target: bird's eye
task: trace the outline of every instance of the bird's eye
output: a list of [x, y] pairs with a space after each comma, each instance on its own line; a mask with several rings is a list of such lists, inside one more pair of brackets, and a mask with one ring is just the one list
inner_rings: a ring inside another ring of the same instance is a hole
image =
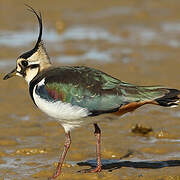
[[24, 60], [22, 61], [21, 62], [22, 66], [27, 67], [28, 65], [28, 61]]

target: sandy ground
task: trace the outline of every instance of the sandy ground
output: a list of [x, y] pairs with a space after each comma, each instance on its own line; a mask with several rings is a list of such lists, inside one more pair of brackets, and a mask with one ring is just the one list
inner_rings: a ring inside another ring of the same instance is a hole
[[[96, 68], [106, 72], [124, 81], [144, 85], [163, 85], [180, 89], [179, 76], [180, 58], [180, 4], [179, 0], [167, 1], [142, 1], [120, 1], [113, 0], [89, 1], [69, 1], [41, 1], [30, 3], [33, 7], [42, 11], [45, 26], [43, 39], [55, 65], [84, 65]], [[19, 77], [6, 81], [2, 80], [3, 76], [14, 67], [16, 58], [23, 52], [31, 48], [37, 36], [37, 23], [34, 17], [27, 11], [23, 1], [0, 0], [0, 68], [1, 72], [0, 79], [0, 161], [0, 179], [13, 180], [21, 179], [26, 180], [43, 180], [52, 175], [63, 147], [64, 139], [64, 131], [57, 121], [52, 120], [38, 110], [30, 99], [26, 82]], [[95, 140], [93, 126], [89, 125], [72, 131], [72, 145], [65, 162], [62, 175], [56, 179], [75, 180], [87, 179], [118, 180], [176, 180], [180, 179], [180, 107], [172, 109], [147, 105], [130, 114], [123, 117], [118, 117], [113, 115], [99, 117], [102, 121], [99, 125], [102, 130], [102, 146], [103, 172], [96, 174], [85, 174], [77, 172], [95, 165]], [[146, 134], [132, 132], [132, 129], [138, 124], [145, 128], [152, 128], [152, 131]]]

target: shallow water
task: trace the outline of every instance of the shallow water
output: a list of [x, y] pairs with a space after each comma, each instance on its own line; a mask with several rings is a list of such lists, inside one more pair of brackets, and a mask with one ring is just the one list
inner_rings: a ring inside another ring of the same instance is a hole
[[[43, 19], [45, 24], [43, 38], [51, 58], [55, 65], [84, 65], [100, 69], [122, 80], [136, 84], [149, 85], [159, 84], [180, 89], [179, 79], [180, 55], [180, 4], [179, 0], [169, 1], [118, 1], [112, 0], [93, 3], [89, 0], [85, 2], [69, 0], [51, 3], [44, 1], [43, 10], [40, 2], [34, 2], [32, 6], [43, 11]], [[27, 84], [20, 78], [14, 78], [3, 82], [2, 77], [14, 67], [16, 58], [22, 53], [33, 47], [38, 31], [35, 18], [25, 10], [24, 2], [20, 0], [16, 3], [9, 1], [2, 1], [0, 15], [0, 52], [1, 88], [0, 101], [0, 178], [8, 179], [45, 179], [53, 173], [64, 144], [64, 132], [60, 125], [43, 114], [34, 106], [29, 96]], [[180, 179], [180, 120], [180, 107], [171, 109], [153, 106], [144, 106], [131, 114], [121, 117], [111, 115], [99, 118], [103, 121], [99, 125], [102, 130], [102, 144], [103, 172], [96, 174], [86, 174], [78, 173], [79, 170], [93, 167], [95, 163], [95, 139], [92, 125], [85, 126], [72, 132], [72, 145], [63, 168], [63, 173], [59, 179], [97, 179], [124, 179]], [[152, 128], [153, 131], [146, 135], [132, 133], [132, 129], [137, 123], [145, 127]]]

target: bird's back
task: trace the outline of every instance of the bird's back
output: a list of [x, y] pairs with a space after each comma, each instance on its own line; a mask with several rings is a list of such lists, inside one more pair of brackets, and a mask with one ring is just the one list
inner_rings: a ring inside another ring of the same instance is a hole
[[[134, 103], [135, 107], [138, 106], [149, 103], [162, 105], [155, 100], [160, 99], [173, 90], [159, 86], [139, 86], [124, 82], [117, 79], [103, 72], [96, 69], [91, 68], [82, 66], [61, 66], [63, 67], [50, 68], [38, 74], [33, 80], [30, 84], [30, 92], [32, 97], [31, 89], [34, 85], [39, 83], [44, 78], [44, 84], [39, 86], [36, 90], [37, 94], [43, 98], [66, 103], [69, 103], [73, 106], [77, 106], [88, 109], [90, 115], [96, 115], [104, 113], [114, 112], [119, 111], [119, 109], [128, 105]], [[177, 96], [180, 92], [174, 90], [172, 97]]]

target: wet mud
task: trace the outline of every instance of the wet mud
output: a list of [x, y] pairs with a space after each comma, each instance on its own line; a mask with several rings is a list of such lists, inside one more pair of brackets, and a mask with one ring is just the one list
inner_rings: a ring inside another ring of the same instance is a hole
[[[109, 1], [103, 0], [94, 2], [89, 0], [85, 1], [55, 1], [51, 2], [44, 0], [30, 3], [34, 8], [42, 11], [44, 26], [43, 38], [51, 59], [55, 65], [84, 65], [102, 70], [124, 81], [144, 85], [162, 85], [180, 89], [179, 73], [180, 63], [180, 0], [166, 1], [162, 0], [142, 1], [119, 1], [113, 0]], [[37, 109], [30, 98], [26, 82], [20, 77], [13, 78], [7, 81], [2, 80], [3, 76], [15, 66], [15, 61], [18, 56], [31, 48], [37, 37], [38, 28], [36, 18], [26, 10], [23, 0], [11, 1], [5, 1], [1, 0], [0, 13], [0, 87], [1, 91], [0, 96], [0, 179], [43, 180], [52, 175], [54, 171], [63, 148], [64, 140], [64, 131], [59, 123], [49, 118]], [[63, 174], [57, 179], [72, 180], [96, 179], [109, 180], [176, 180], [180, 179], [180, 107], [174, 108], [166, 108], [150, 105], [145, 105], [134, 112], [121, 117], [111, 115], [99, 117], [101, 121], [99, 125], [102, 131], [102, 152], [103, 172], [96, 174], [83, 174], [78, 171], [95, 166], [95, 140], [92, 124], [72, 131], [72, 144], [63, 167]]]

